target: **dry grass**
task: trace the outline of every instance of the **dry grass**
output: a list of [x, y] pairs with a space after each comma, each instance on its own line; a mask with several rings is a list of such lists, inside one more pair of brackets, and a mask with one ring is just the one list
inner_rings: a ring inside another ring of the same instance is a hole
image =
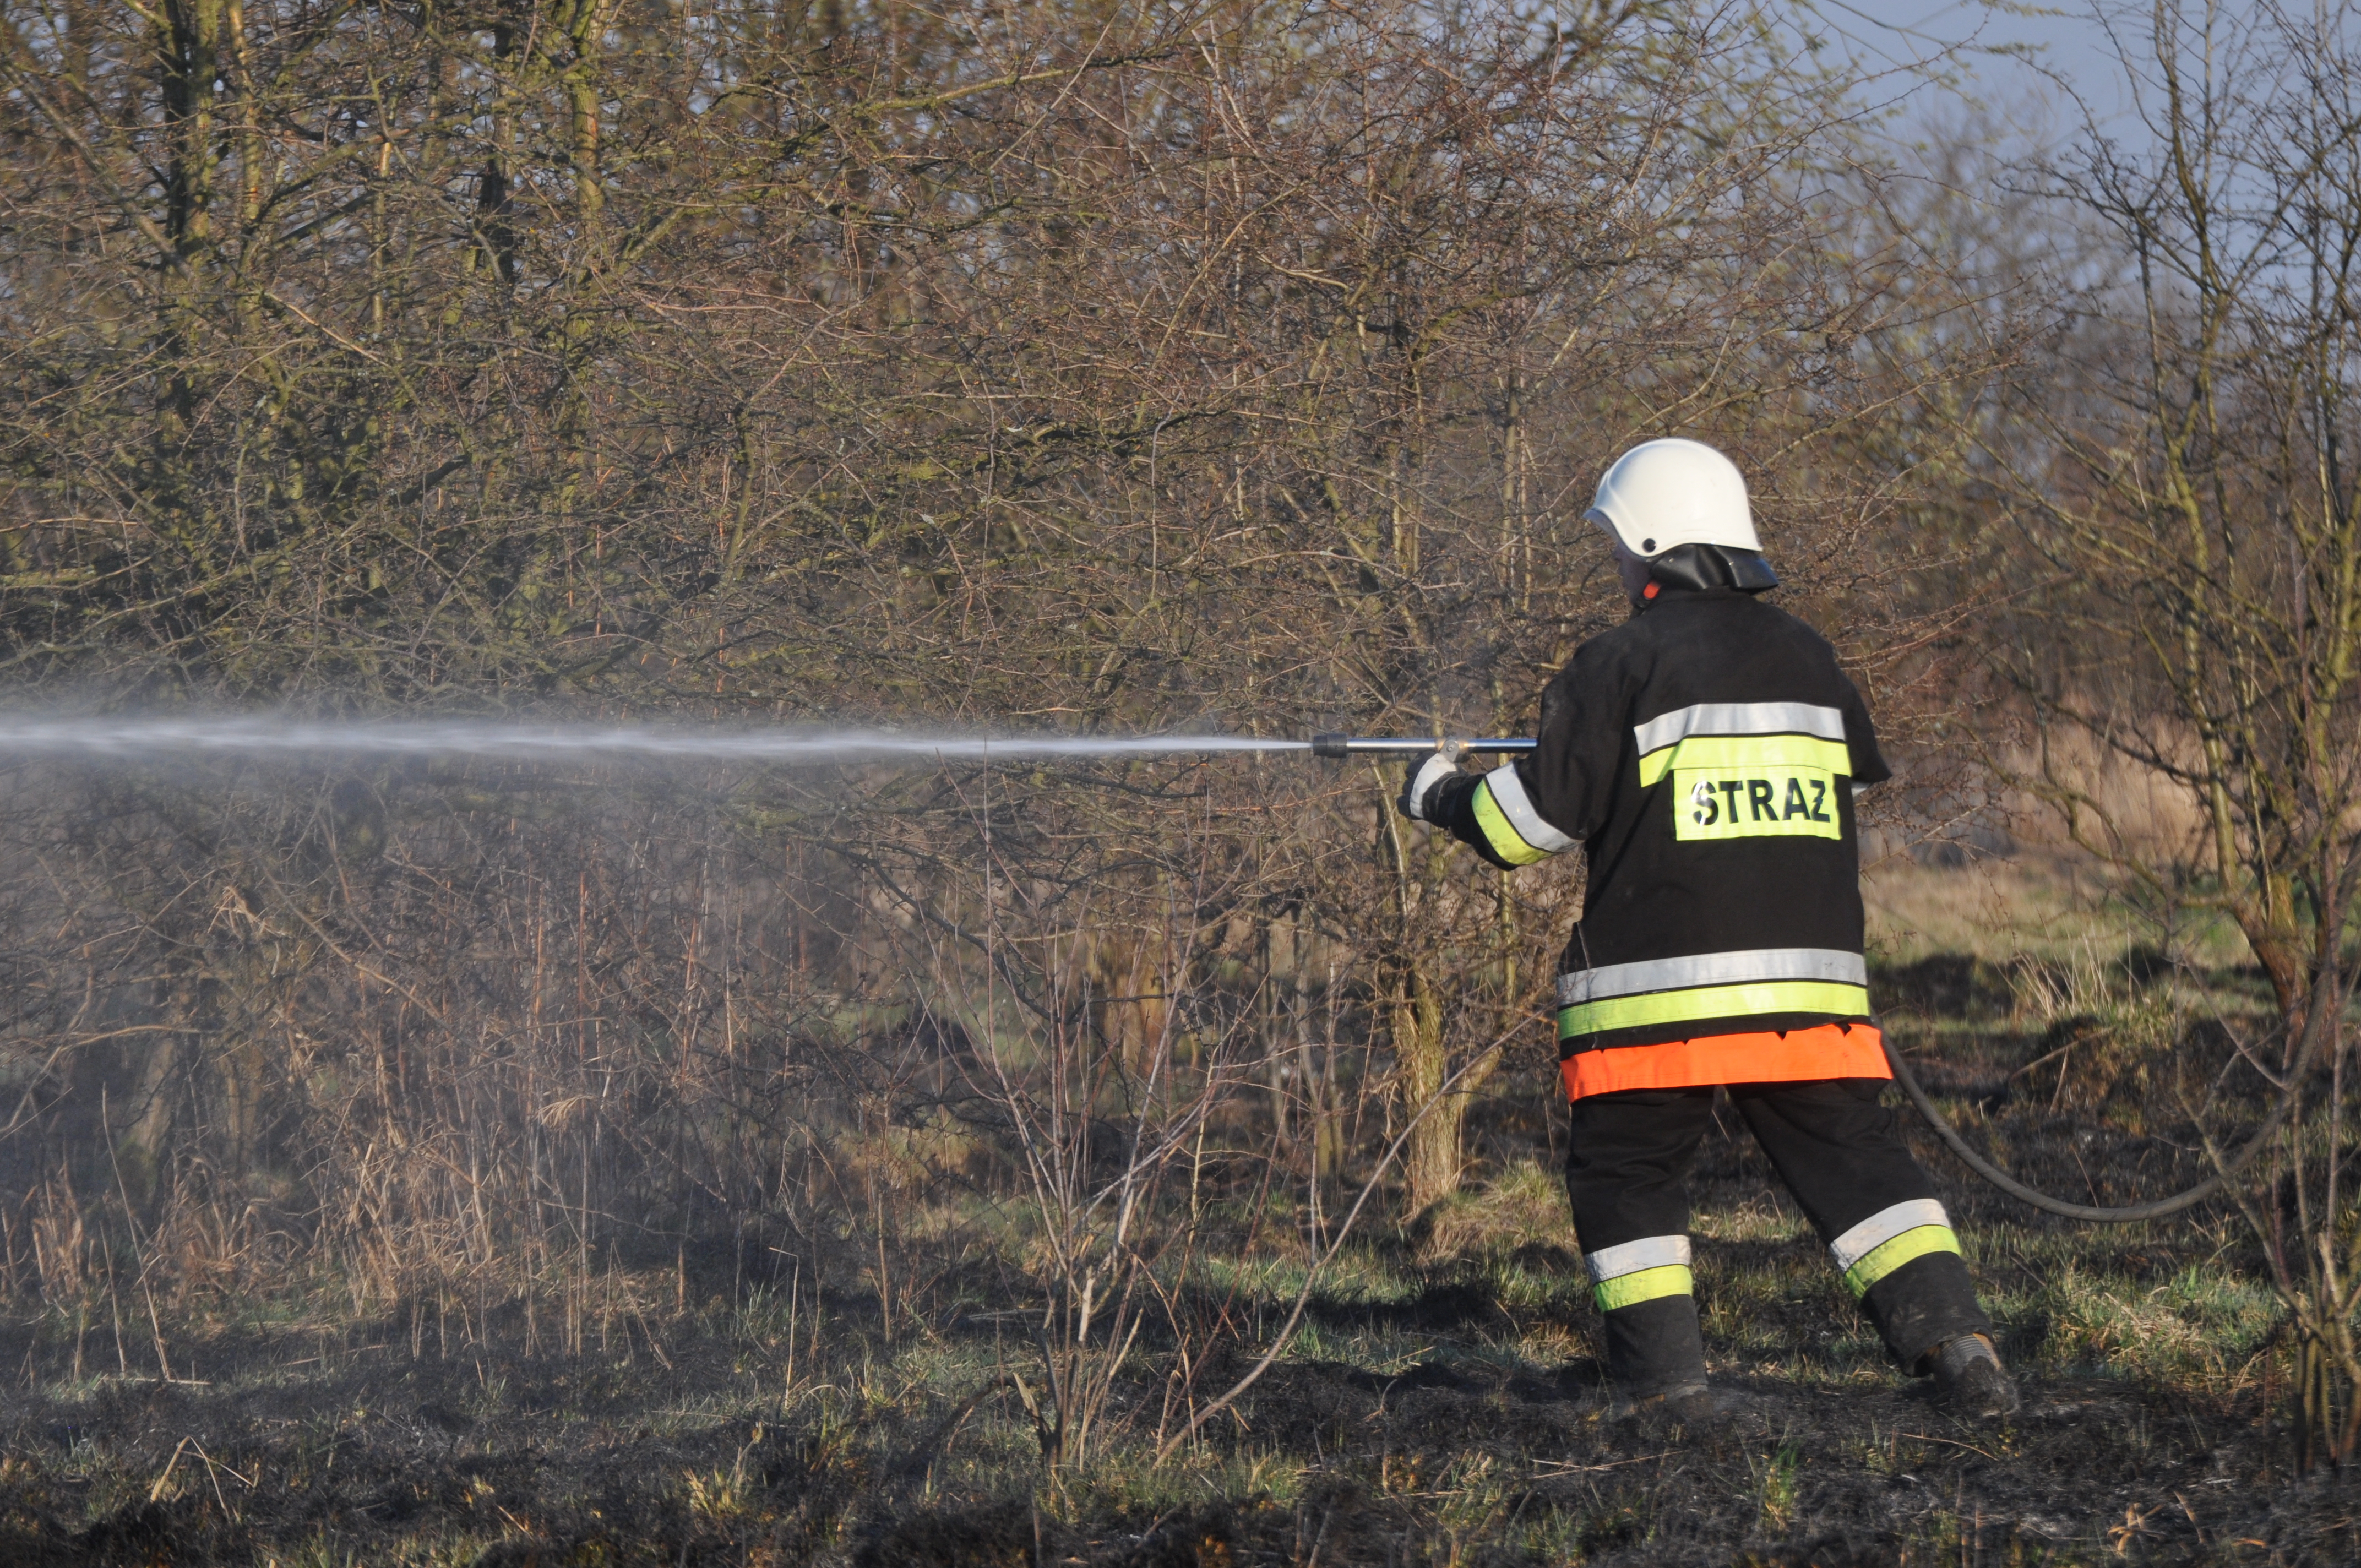
[[2235, 926], [2209, 912], [2191, 912], [2159, 927], [2157, 910], [2127, 896], [2124, 883], [2082, 857], [2025, 848], [2005, 855], [1968, 853], [1955, 865], [1927, 864], [1899, 850], [1865, 868], [1862, 883], [1872, 952], [1898, 963], [1957, 953], [1998, 965], [2023, 959], [2077, 959], [2093, 951], [2112, 957], [2141, 945], [2165, 945], [2198, 968], [2224, 968], [2250, 960]]
[[[1261, 1055], [1154, 1179], [1136, 1275], [1137, 1337], [1082, 1345], [1107, 1396], [1089, 1444], [1046, 1463], [1056, 1408], [1043, 1335], [1078, 1230], [1016, 1180], [1017, 1115], [940, 1073], [791, 1104], [805, 1164], [758, 1226], [676, 1215], [656, 1246], [627, 1223], [584, 1240], [469, 1263], [466, 1228], [451, 1231], [452, 1266], [414, 1285], [322, 1262], [263, 1292], [178, 1268], [158, 1238], [196, 1234], [203, 1207], [142, 1232], [63, 1180], [37, 1190], [12, 1235], [19, 1288], [0, 1350], [18, 1386], [0, 1427], [0, 1545], [26, 1561], [99, 1562], [149, 1549], [191, 1563], [924, 1564], [1072, 1559], [1096, 1563], [1439, 1563], [2214, 1561], [2343, 1561], [2352, 1541], [2314, 1485], [2291, 1484], [2278, 1316], [2239, 1229], [2219, 1218], [2122, 1234], [2037, 1222], [1928, 1154], [2033, 1404], [2015, 1428], [1986, 1434], [1951, 1424], [1894, 1373], [1810, 1232], [1745, 1142], [1708, 1138], [1697, 1183], [1697, 1280], [1714, 1367], [1764, 1398], [1765, 1421], [1723, 1437], [1641, 1432], [1605, 1419], [1595, 1315], [1551, 1159], [1551, 1085], [1539, 1061], [1499, 1075], [1471, 1114], [1471, 1168], [1490, 1173], [1403, 1226], [1389, 1210], [1326, 1264], [1271, 1373], [1163, 1464], [1155, 1448], [1276, 1337], [1352, 1179], [1328, 1176], [1314, 1217], [1308, 1148], [1271, 1141], [1268, 1064]], [[1872, 878], [1893, 1028], [2000, 1157], [2052, 1190], [2175, 1179], [2157, 1070], [2209, 1018], [2251, 1019], [2251, 981], [2139, 958], [2132, 910], [2093, 881], [2035, 858], [1957, 871], [1888, 864]], [[1040, 1080], [1078, 1067], [1019, 1014], [970, 1009], [964, 1048]], [[1075, 1191], [1106, 1190], [1122, 1168], [1110, 1081], [1077, 1077]], [[1970, 929], [1969, 886], [1987, 890], [1990, 939], [1899, 968], [1898, 900]], [[1193, 1021], [1202, 1073], [1251, 1036], [1271, 1015], [1232, 1004]], [[1384, 1125], [1385, 1101], [1368, 1097], [1361, 1146]], [[537, 1124], [554, 1140], [591, 1124], [554, 1116]], [[2003, 947], [2008, 918], [2037, 937]]]
[[[1747, 1144], [1708, 1139], [1698, 1184], [1697, 1277], [1716, 1371], [1763, 1396], [1765, 1423], [1721, 1437], [1644, 1433], [1606, 1420], [1594, 1313], [1554, 1162], [1546, 1061], [1515, 1059], [1477, 1098], [1466, 1188], [1407, 1222], [1391, 1201], [1312, 1280], [1313, 1261], [1400, 1106], [1388, 1097], [1374, 986], [1289, 992], [1260, 984], [1211, 921], [1160, 1045], [1115, 1028], [1099, 1054], [946, 959], [941, 1019], [846, 997], [739, 994], [761, 970], [719, 961], [702, 978], [693, 1052], [587, 1053], [579, 1019], [487, 1062], [412, 1055], [414, 1081], [542, 1107], [502, 1128], [403, 1119], [390, 1102], [335, 1124], [388, 1129], [333, 1173], [347, 1202], [442, 1190], [445, 1207], [372, 1210], [311, 1251], [232, 1223], [190, 1165], [145, 1208], [138, 1175], [57, 1163], [9, 1214], [10, 1314], [0, 1349], [18, 1385], [0, 1428], [0, 1546], [26, 1561], [102, 1562], [149, 1551], [190, 1563], [1643, 1563], [1850, 1561], [2120, 1561], [2117, 1551], [2239, 1562], [2235, 1540], [2270, 1540], [2285, 1562], [2336, 1561], [2350, 1539], [2290, 1476], [2275, 1313], [2238, 1230], [2214, 1220], [2124, 1235], [2035, 1223], [1930, 1156], [2035, 1406], [2001, 1434], [1951, 1425], [1894, 1375], [1811, 1234]], [[2052, 1190], [2156, 1189], [2185, 1165], [2158, 1073], [2210, 1018], [2252, 1019], [2251, 982], [2193, 962], [2157, 969], [2155, 927], [2097, 878], [2034, 855], [1957, 870], [1889, 862], [1870, 880], [1892, 1027], [1999, 1156]], [[542, 932], [586, 957], [651, 942], [664, 961], [607, 970], [618, 1003], [653, 997], [693, 927], [650, 900], [599, 925], [556, 919]], [[1271, 1344], [1309, 1278], [1312, 1304], [1267, 1376], [1163, 1464], [1156, 1448]], [[1136, 1304], [1121, 1339], [1057, 1327], [1089, 1268]], [[317, 1055], [313, 1096], [365, 1091], [373, 1054], [402, 1044], [382, 1011], [365, 1051]], [[1059, 1450], [1059, 1382], [1075, 1371], [1104, 1396], [1088, 1440]], [[1130, 1170], [1148, 1197], [1126, 1252], [1087, 1211]], [[719, 862], [713, 907], [759, 918], [755, 883]], [[1088, 974], [1093, 952], [1043, 943], [1038, 975]], [[1315, 1105], [1343, 1132], [1339, 1171], [1315, 1159]], [[596, 1073], [630, 1060], [631, 1090], [596, 1100]], [[1173, 1074], [1140, 1110], [1145, 1065]]]

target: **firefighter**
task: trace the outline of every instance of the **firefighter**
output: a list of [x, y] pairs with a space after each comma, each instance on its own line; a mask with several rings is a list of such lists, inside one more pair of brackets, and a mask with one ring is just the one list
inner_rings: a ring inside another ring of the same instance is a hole
[[1866, 985], [1854, 795], [1889, 776], [1865, 705], [1826, 641], [1805, 623], [1757, 597], [1778, 582], [1761, 550], [1740, 470], [1718, 450], [1672, 438], [1637, 445], [1609, 467], [1587, 517], [1609, 533], [1632, 619], [1583, 644], [1543, 692], [1537, 750], [1481, 776], [1440, 753], [1413, 773], [1400, 804], [1405, 815], [1452, 833], [1497, 867], [1516, 868], [1582, 847], [1587, 892], [1556, 980], [1562, 1075], [1572, 1105], [1566, 1184], [1604, 1333], [1617, 1409], [1697, 1420], [1731, 1412], [1744, 1401], [1708, 1387], [1692, 1281], [1686, 1174], [1723, 1091], [1751, 1128], [1903, 1369], [1936, 1378], [1956, 1410], [1997, 1420], [2017, 1406], [1947, 1214], [1880, 1098], [1891, 1076]]

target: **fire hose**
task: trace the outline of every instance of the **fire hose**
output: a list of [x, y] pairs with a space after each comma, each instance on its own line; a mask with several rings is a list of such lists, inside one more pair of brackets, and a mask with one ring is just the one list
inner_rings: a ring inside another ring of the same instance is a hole
[[[2279, 1100], [2249, 1141], [2217, 1160], [2215, 1173], [2171, 1197], [2138, 1205], [2109, 1206], [2077, 1203], [2053, 1197], [2021, 1182], [1977, 1152], [1936, 1104], [1888, 1038], [1880, 1034], [1886, 1058], [1906, 1098], [1947, 1147], [1976, 1174], [2004, 1193], [2034, 1208], [2073, 1220], [2099, 1223], [2133, 1223], [2171, 1216], [2212, 1198], [2266, 1146], [2295, 1102], [2299, 1083], [2309, 1068], [2311, 1051], [2290, 1070]], [[1331, 733], [1312, 736], [1312, 755], [1337, 759], [1357, 754], [1414, 756], [1439, 750], [1448, 754], [1531, 752], [1538, 742], [1529, 739], [1490, 739], [1465, 740], [1351, 737]]]

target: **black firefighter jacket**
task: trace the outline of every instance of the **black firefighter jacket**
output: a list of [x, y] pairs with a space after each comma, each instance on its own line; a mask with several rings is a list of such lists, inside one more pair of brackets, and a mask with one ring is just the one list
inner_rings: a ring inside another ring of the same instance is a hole
[[1585, 910], [1565, 949], [1558, 982], [1560, 1050], [1570, 1095], [1722, 1082], [1888, 1076], [1866, 991], [1853, 794], [1889, 776], [1865, 706], [1826, 641], [1801, 620], [1746, 593], [1663, 588], [1630, 622], [1585, 642], [1543, 692], [1537, 751], [1488, 774], [1444, 781], [1429, 808], [1434, 820], [1502, 868], [1527, 864], [1581, 845], [1587, 871]]

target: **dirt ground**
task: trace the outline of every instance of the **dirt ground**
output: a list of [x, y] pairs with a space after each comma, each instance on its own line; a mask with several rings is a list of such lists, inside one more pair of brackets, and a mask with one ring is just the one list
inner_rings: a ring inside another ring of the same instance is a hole
[[[1699, 1290], [1717, 1375], [1757, 1397], [1757, 1411], [1719, 1431], [1664, 1429], [1609, 1420], [1573, 1242], [1551, 1210], [1546, 1099], [1492, 1102], [1472, 1132], [1487, 1158], [1465, 1204], [1411, 1235], [1374, 1235], [1273, 1369], [1192, 1452], [1148, 1463], [1171, 1356], [1148, 1345], [1093, 1459], [1049, 1474], [1007, 1367], [1023, 1367], [1023, 1280], [949, 1255], [891, 1340], [850, 1274], [784, 1320], [775, 1290], [746, 1288], [742, 1262], [682, 1274], [678, 1313], [613, 1317], [575, 1354], [523, 1354], [528, 1331], [514, 1304], [460, 1334], [414, 1308], [341, 1321], [316, 1303], [233, 1321], [11, 1318], [0, 1348], [12, 1377], [0, 1414], [0, 1563], [215, 1564], [1737, 1564], [2361, 1563], [2361, 1475], [2295, 1473], [2268, 1299], [2256, 1293], [2227, 1218], [2109, 1233], [2034, 1220], [1928, 1151], [2027, 1393], [2025, 1411], [1999, 1429], [1964, 1425], [1890, 1369], [1743, 1135], [1709, 1140], [1698, 1179]], [[2167, 1179], [2179, 1158], [2166, 1141], [2088, 1112], [2023, 1168], [2054, 1183]], [[2008, 1067], [2042, 1043], [1989, 1026], [1979, 1049], [1946, 1052], [1954, 1102], [2007, 1129]], [[1194, 1372], [1215, 1388], [1259, 1348], [1246, 1332]], [[157, 1376], [154, 1338], [164, 1338], [174, 1381]], [[2046, 1107], [2026, 1106], [2019, 1132], [2039, 1133]], [[776, 1254], [808, 1281], [820, 1263]]]

